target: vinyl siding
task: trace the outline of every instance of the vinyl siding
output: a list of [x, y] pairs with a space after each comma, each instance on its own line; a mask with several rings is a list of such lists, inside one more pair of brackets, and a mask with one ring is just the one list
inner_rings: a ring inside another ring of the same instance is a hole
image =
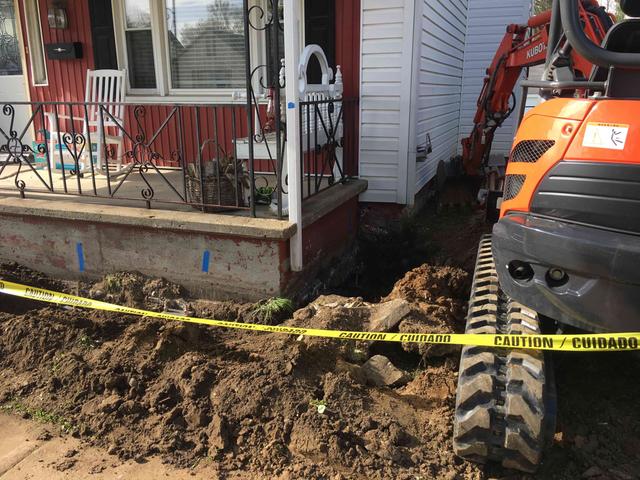
[[406, 36], [412, 34], [414, 0], [362, 0], [361, 88], [360, 92], [361, 118], [360, 157], [359, 174], [369, 182], [368, 190], [362, 195], [361, 200], [377, 202], [406, 203], [406, 150], [410, 96], [412, 39]]
[[[416, 24], [419, 47], [419, 54], [416, 58], [417, 79], [415, 92], [415, 138], [412, 151], [426, 143], [427, 133], [430, 136], [433, 150], [424, 161], [415, 164], [415, 192], [417, 192], [435, 176], [438, 163], [456, 154], [459, 134], [459, 126], [467, 21], [467, 0], [420, 0], [421, 20]], [[415, 154], [409, 156], [408, 162], [415, 162]]]
[[[525, 23], [530, 16], [531, 6], [531, 0], [468, 0], [468, 18], [464, 64], [462, 91], [462, 107], [460, 111], [460, 138], [467, 136], [473, 127], [473, 120], [476, 110], [476, 103], [482, 87], [486, 70], [489, 66], [495, 54], [498, 45], [504, 35], [506, 26], [513, 23]], [[492, 150], [492, 154], [505, 154], [509, 152], [515, 134], [518, 108], [495, 134]], [[515, 91], [518, 104], [521, 100], [521, 90], [518, 86]]]

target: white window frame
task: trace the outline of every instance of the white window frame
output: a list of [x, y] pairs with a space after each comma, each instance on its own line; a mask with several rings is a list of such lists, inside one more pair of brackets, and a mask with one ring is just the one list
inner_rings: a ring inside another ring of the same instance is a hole
[[[168, 45], [168, 27], [164, 15], [166, 11], [166, 0], [150, 0], [152, 43], [154, 54], [154, 66], [156, 77], [156, 89], [140, 89], [132, 88], [129, 79], [126, 94], [128, 99], [142, 101], [180, 101], [185, 102], [200, 101], [204, 98], [210, 101], [222, 101], [231, 103], [233, 98], [239, 99], [246, 98], [246, 88], [188, 89], [172, 88], [171, 83], [170, 56]], [[126, 41], [126, 33], [125, 23], [126, 19], [124, 7], [124, 0], [116, 0], [112, 2], [116, 50], [119, 68], [128, 68], [129, 62]], [[265, 62], [266, 54], [266, 37], [264, 31], [250, 29], [251, 60], [253, 68]], [[250, 0], [250, 4], [266, 8], [269, 0]], [[262, 89], [259, 84], [259, 74], [254, 80], [254, 88], [256, 93], [259, 97]], [[242, 104], [247, 100], [235, 100]], [[305, 0], [300, 0], [303, 6]]]
[[[31, 84], [35, 87], [45, 87], [49, 85], [48, 78], [48, 70], [44, 45], [41, 17], [40, 14], [40, 2], [37, 0], [23, 0], [23, 4], [26, 20], [24, 27], [27, 39], [28, 54], [30, 71], [30, 77]], [[42, 57], [44, 80], [41, 82], [36, 82], [34, 74], [34, 63], [33, 52], [37, 47]], [[32, 30], [29, 13], [32, 13], [37, 22], [36, 31]], [[18, 6], [14, 2], [17, 25], [23, 26], [18, 23], [20, 19]], [[33, 35], [37, 36], [39, 40], [39, 45], [33, 46]], [[27, 2], [33, 2], [35, 8], [35, 12], [28, 12], [32, 7], [27, 5]]]

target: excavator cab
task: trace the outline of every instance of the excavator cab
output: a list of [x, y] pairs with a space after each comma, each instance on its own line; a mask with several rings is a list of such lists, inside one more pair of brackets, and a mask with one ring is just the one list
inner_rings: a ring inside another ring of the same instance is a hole
[[[534, 335], [576, 329], [583, 332], [636, 332], [640, 326], [640, 137], [640, 18], [630, 18], [612, 26], [599, 46], [586, 37], [577, 0], [553, 0], [549, 45], [562, 36], [569, 47], [594, 65], [589, 79], [526, 81], [527, 86], [558, 92], [572, 89], [582, 94], [549, 99], [527, 113], [519, 126], [508, 161], [499, 221], [494, 225], [493, 234], [482, 239], [478, 255], [467, 319], [466, 333]], [[465, 347], [461, 354], [454, 428], [454, 449], [459, 456], [476, 462], [499, 461], [506, 467], [533, 472], [542, 460], [544, 449], [555, 433], [556, 401], [549, 352], [516, 350], [497, 351], [479, 347]], [[628, 17], [640, 17], [640, 0], [622, 0], [619, 5]], [[547, 64], [552, 60], [552, 48], [548, 49]]]

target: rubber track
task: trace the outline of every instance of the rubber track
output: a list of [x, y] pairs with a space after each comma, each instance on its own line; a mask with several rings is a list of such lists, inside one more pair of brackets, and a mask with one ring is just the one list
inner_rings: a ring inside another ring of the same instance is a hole
[[[552, 422], [545, 423], [545, 361], [543, 352], [534, 351], [490, 349], [485, 347], [464, 347], [461, 354], [454, 426], [454, 450], [458, 456], [476, 462], [498, 461], [505, 467], [533, 473], [540, 462], [546, 439], [545, 430]], [[531, 335], [540, 334], [538, 317], [535, 312], [511, 300], [501, 291], [491, 249], [491, 235], [482, 237], [478, 253], [467, 319], [466, 333], [494, 334], [498, 333]]]

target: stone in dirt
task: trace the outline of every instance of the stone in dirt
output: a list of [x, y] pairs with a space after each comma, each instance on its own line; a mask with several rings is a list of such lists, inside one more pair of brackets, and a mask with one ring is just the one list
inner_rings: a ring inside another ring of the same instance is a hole
[[369, 331], [380, 332], [389, 332], [395, 329], [399, 323], [411, 313], [411, 306], [405, 299], [398, 298], [375, 306], [373, 309], [370, 320]]
[[382, 355], [375, 355], [368, 360], [362, 367], [362, 368], [369, 383], [376, 386], [399, 386], [407, 383], [410, 379], [408, 374], [402, 370], [395, 367], [391, 361], [386, 357]]
[[210, 454], [215, 457], [220, 452], [228, 448], [229, 444], [229, 436], [227, 423], [225, 418], [219, 415], [214, 415], [208, 429], [208, 436], [209, 440]]
[[582, 474], [583, 479], [584, 478], [591, 478], [603, 475], [604, 472], [598, 467], [596, 466], [592, 466]]

